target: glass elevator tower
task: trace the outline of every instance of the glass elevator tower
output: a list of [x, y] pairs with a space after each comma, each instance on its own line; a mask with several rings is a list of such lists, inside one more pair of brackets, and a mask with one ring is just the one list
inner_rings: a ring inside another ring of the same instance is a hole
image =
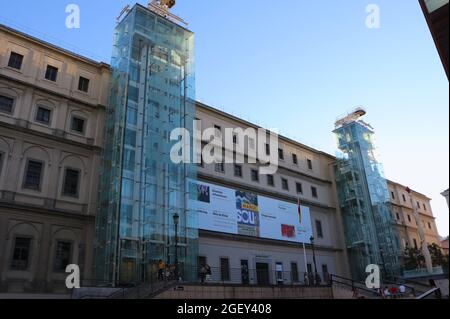
[[95, 256], [95, 277], [112, 285], [149, 282], [156, 279], [159, 260], [173, 266], [177, 260], [180, 277], [190, 281], [196, 274], [198, 250], [198, 220], [195, 212], [188, 209], [188, 180], [196, 177], [195, 164], [175, 163], [171, 161], [170, 152], [173, 145], [179, 141], [170, 141], [170, 134], [174, 128], [185, 128], [192, 134], [195, 111], [194, 34], [162, 14], [136, 4], [116, 26], [111, 65], [112, 71], [109, 102], [107, 111], [104, 158], [101, 174], [100, 201], [96, 225]]
[[335, 133], [340, 153], [335, 164], [335, 172], [339, 202], [343, 217], [346, 242], [353, 279], [361, 280], [367, 277], [365, 270], [369, 264], [378, 264], [382, 272], [389, 276], [398, 274], [400, 270], [399, 260], [400, 248], [398, 237], [395, 233], [394, 224], [387, 183], [384, 177], [382, 166], [376, 158], [373, 140], [374, 132], [370, 125], [358, 119], [366, 113], [363, 109], [359, 109], [350, 115], [336, 123]]

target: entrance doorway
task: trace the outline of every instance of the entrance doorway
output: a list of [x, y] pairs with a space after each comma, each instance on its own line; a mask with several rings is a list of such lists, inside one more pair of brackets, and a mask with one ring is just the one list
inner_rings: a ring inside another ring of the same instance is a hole
[[256, 263], [256, 264], [257, 284], [263, 286], [267, 286], [270, 284], [269, 265], [268, 263]]

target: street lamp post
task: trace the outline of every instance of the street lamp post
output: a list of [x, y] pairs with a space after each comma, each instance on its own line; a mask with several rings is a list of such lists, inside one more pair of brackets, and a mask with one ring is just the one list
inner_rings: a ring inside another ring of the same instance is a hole
[[175, 277], [178, 282], [179, 275], [179, 271], [178, 266], [179, 268], [178, 261], [178, 232], [179, 216], [176, 212], [173, 217], [174, 224], [175, 228]]
[[318, 284], [317, 279], [318, 272], [317, 271], [316, 259], [315, 255], [314, 240], [315, 239], [312, 235], [310, 239], [312, 248], [313, 256], [314, 272], [314, 282], [316, 286]]

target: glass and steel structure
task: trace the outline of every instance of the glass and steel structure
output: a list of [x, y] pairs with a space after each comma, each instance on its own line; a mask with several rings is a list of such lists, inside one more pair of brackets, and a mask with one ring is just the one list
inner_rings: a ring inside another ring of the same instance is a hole
[[399, 257], [401, 248], [395, 230], [388, 188], [381, 164], [377, 161], [375, 147], [373, 142], [374, 132], [370, 126], [362, 121], [353, 121], [340, 123], [334, 131], [338, 144], [339, 152], [335, 167], [335, 172], [339, 202], [343, 217], [346, 242], [351, 270], [353, 277], [358, 280], [366, 279], [367, 275], [365, 271], [367, 266], [371, 264], [378, 264], [384, 274], [390, 276], [400, 273]]
[[[116, 27], [111, 65], [112, 71], [109, 103], [107, 111], [104, 158], [101, 174], [100, 201], [96, 227], [95, 256], [95, 273], [97, 279], [115, 285], [147, 282], [156, 278], [160, 261], [173, 266], [178, 259], [179, 275], [188, 281], [197, 275], [195, 271], [198, 253], [198, 222], [195, 210], [188, 210], [188, 180], [196, 178], [196, 165], [172, 162], [170, 155], [172, 146], [179, 141], [170, 141], [170, 134], [176, 128], [185, 128], [192, 134], [195, 111], [194, 38], [192, 32], [137, 3]], [[175, 225], [174, 216], [179, 216], [179, 222]]]

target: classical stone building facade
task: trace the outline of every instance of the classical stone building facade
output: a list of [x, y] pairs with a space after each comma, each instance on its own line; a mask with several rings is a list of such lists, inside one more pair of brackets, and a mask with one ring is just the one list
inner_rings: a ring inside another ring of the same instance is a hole
[[[418, 226], [414, 217], [413, 210], [408, 192], [407, 191], [407, 186], [388, 180], [388, 185], [390, 193], [393, 210], [393, 216], [395, 223], [395, 229], [397, 230], [399, 246], [402, 250], [408, 247], [414, 247], [420, 249], [420, 238], [418, 232]], [[440, 245], [440, 238], [430, 203], [431, 199], [425, 195], [416, 191], [412, 191], [413, 202], [419, 214], [423, 227], [426, 241], [429, 245], [434, 244]]]
[[0, 25], [0, 291], [19, 292], [56, 292], [64, 289], [66, 263], [80, 264], [83, 277], [91, 277], [94, 223], [97, 201], [98, 175], [103, 139], [103, 125], [109, 75], [109, 65], [95, 62], [6, 27]]

